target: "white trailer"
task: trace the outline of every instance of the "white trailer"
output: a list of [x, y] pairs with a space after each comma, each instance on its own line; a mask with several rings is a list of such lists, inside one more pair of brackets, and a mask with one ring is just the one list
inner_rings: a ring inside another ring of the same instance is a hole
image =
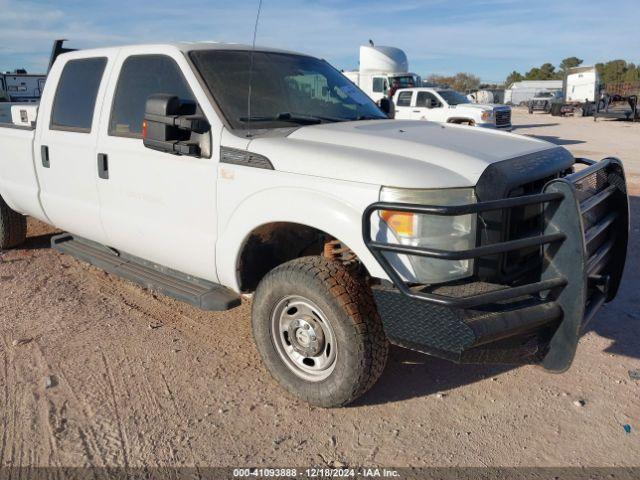
[[408, 60], [404, 51], [396, 47], [382, 46], [361, 46], [359, 54], [359, 70], [343, 71], [343, 74], [368, 95], [372, 99], [376, 102], [386, 96], [390, 87], [397, 81], [398, 88], [410, 88], [422, 85], [421, 79], [418, 75], [409, 72]]
[[505, 92], [504, 104], [519, 105], [527, 103], [531, 100], [538, 94], [542, 92], [551, 92], [561, 90], [563, 87], [563, 80], [524, 80], [526, 81], [514, 82]]
[[598, 99], [599, 89], [599, 77], [595, 66], [589, 66], [585, 67], [577, 67], [568, 69], [563, 82], [564, 99], [566, 104], [587, 103], [594, 102]]

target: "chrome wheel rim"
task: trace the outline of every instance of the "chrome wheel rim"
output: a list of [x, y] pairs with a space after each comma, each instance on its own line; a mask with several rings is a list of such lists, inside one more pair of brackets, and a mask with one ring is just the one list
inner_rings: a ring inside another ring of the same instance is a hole
[[293, 373], [307, 381], [316, 382], [326, 379], [334, 370], [337, 356], [337, 347], [334, 331], [326, 316], [312, 301], [300, 296], [289, 296], [280, 300], [273, 310], [271, 317], [271, 327], [272, 340], [279, 355], [285, 364]]

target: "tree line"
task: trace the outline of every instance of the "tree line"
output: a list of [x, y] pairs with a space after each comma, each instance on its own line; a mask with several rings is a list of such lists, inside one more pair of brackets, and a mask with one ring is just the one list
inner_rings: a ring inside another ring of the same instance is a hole
[[460, 92], [465, 92], [477, 90], [481, 84], [481, 78], [470, 73], [461, 72], [452, 76], [438, 75], [434, 74], [427, 77], [427, 81], [432, 84], [446, 86]]
[[[508, 75], [504, 85], [508, 88], [512, 83], [524, 80], [562, 80], [568, 69], [582, 65], [583, 59], [573, 56], [562, 60], [557, 68], [553, 64], [548, 62], [533, 68], [523, 74], [515, 70]], [[595, 64], [601, 83], [607, 84], [624, 83], [640, 83], [640, 65], [620, 59]], [[478, 76], [463, 71], [454, 75], [430, 75], [425, 79], [430, 83], [445, 86], [461, 92], [467, 92], [477, 90], [481, 88], [497, 88], [498, 85], [483, 84]]]
[[[573, 56], [562, 60], [558, 68], [552, 64], [547, 62], [538, 67], [534, 67], [524, 74], [524, 75], [515, 70], [508, 75], [505, 81], [505, 85], [508, 86], [515, 82], [526, 80], [556, 80], [563, 79], [568, 69], [580, 66], [583, 62], [583, 60]], [[624, 82], [625, 83], [633, 83], [640, 82], [640, 65], [620, 59], [616, 59], [608, 62], [598, 63], [595, 65], [602, 83], [607, 84]]]

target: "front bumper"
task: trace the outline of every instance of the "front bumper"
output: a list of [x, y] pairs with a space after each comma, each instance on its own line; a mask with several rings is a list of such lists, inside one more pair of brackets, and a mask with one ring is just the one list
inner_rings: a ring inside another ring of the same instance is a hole
[[476, 126], [483, 128], [494, 129], [501, 130], [510, 131], [514, 128], [513, 127], [511, 123], [501, 125], [497, 125], [494, 123], [476, 123]]
[[[429, 206], [379, 202], [368, 206], [363, 217], [363, 236], [366, 245], [394, 284], [374, 288], [374, 294], [389, 340], [396, 344], [460, 362], [536, 363], [551, 371], [562, 372], [571, 365], [583, 327], [601, 306], [615, 297], [624, 267], [628, 237], [629, 213], [625, 178], [622, 163], [613, 157], [597, 163], [585, 160], [577, 160], [588, 166], [580, 171], [548, 181], [540, 193], [458, 206]], [[538, 204], [543, 211], [544, 224], [539, 235], [480, 246], [466, 251], [447, 251], [374, 241], [371, 237], [371, 221], [379, 210], [393, 210], [428, 215], [463, 215], [513, 209]], [[406, 284], [387, 258], [394, 255], [421, 256], [448, 259], [477, 259], [540, 247], [541, 261], [540, 273], [533, 282], [500, 284], [476, 278], [450, 284], [425, 286]]]

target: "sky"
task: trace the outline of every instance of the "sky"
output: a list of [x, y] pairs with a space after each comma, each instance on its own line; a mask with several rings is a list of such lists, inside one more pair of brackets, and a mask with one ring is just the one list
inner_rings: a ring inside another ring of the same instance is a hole
[[[524, 72], [547, 61], [557, 65], [564, 57], [575, 56], [584, 59], [586, 65], [618, 58], [640, 63], [640, 0], [505, 0], [477, 0], [455, 1], [433, 0], [264, 0], [257, 35], [257, 44], [302, 52], [323, 58], [339, 69], [357, 69], [359, 47], [371, 39], [378, 45], [389, 45], [401, 48], [408, 54], [410, 70], [421, 75], [437, 74], [448, 75], [463, 71], [479, 75], [484, 82], [501, 82], [514, 69]], [[22, 68], [35, 73], [45, 72], [53, 39], [68, 38], [70, 47], [85, 48], [147, 42], [212, 40], [228, 42], [251, 43], [258, 0], [219, 1], [175, 0], [115, 0], [111, 1], [91, 0], [0, 0], [0, 71]]]

